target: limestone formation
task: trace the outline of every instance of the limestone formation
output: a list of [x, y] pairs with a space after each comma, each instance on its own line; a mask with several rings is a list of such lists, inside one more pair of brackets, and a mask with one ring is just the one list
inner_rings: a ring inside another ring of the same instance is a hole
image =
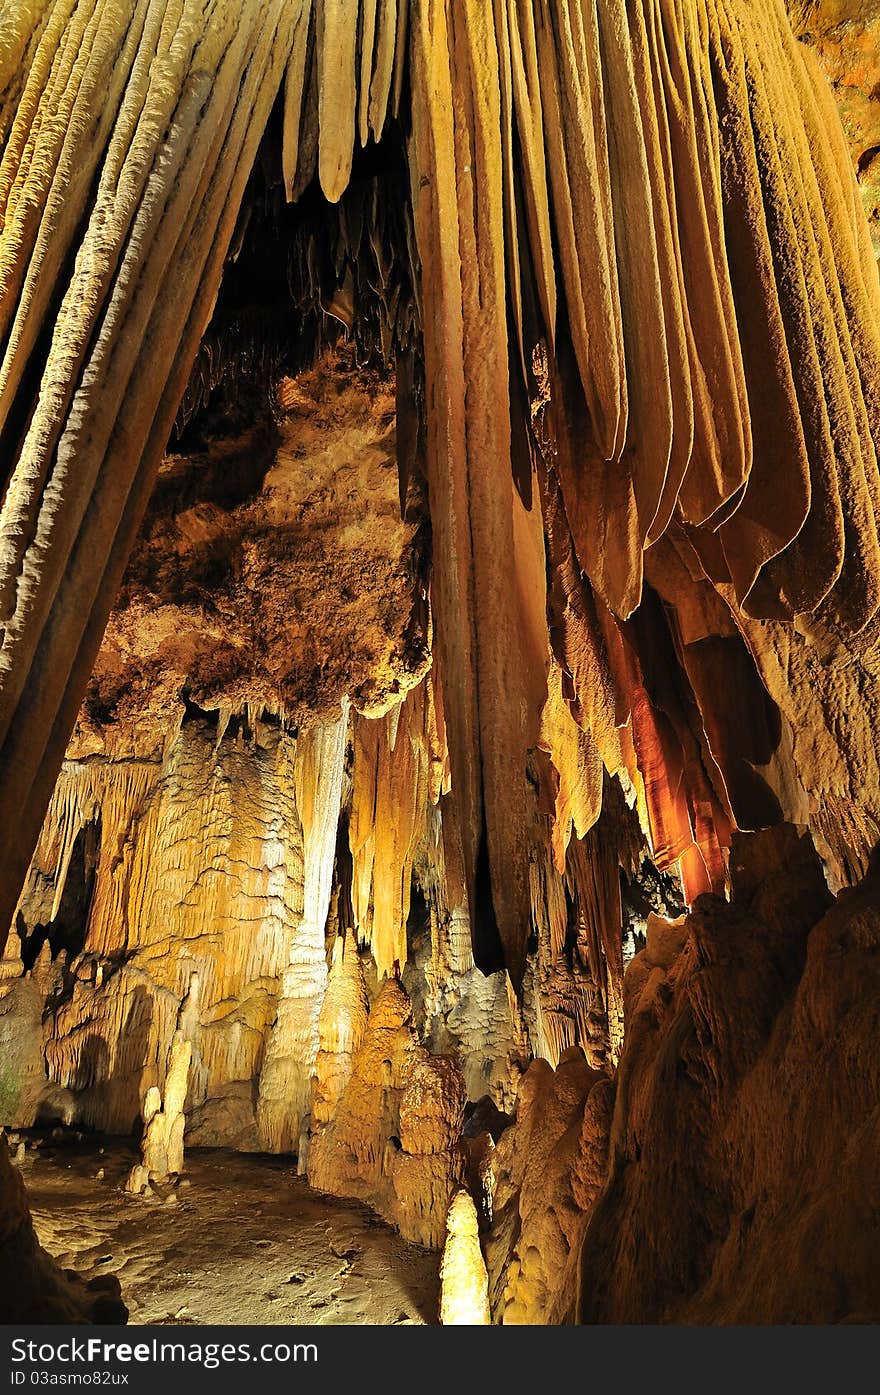
[[96, 8], [29, 6], [20, 26], [4, 30], [0, 70], [0, 207], [4, 223], [0, 240], [0, 421], [9, 439], [9, 475], [0, 516], [0, 586], [3, 629], [0, 700], [0, 736], [4, 751], [0, 812], [5, 827], [15, 821], [21, 836], [4, 842], [0, 872], [0, 923], [9, 923], [94, 659], [202, 335], [208, 322], [247, 178], [290, 52], [297, 9], [275, 0], [255, 6], [235, 0], [206, 11], [195, 1], [146, 9], [102, 1]]
[[313, 1078], [311, 1116], [316, 1128], [329, 1123], [350, 1081], [354, 1059], [366, 1031], [370, 1006], [362, 966], [353, 937], [340, 935], [334, 944], [327, 985], [320, 1011], [318, 1026], [319, 1043]]
[[473, 1201], [467, 1191], [459, 1190], [452, 1199], [447, 1216], [447, 1232], [441, 1264], [441, 1289], [440, 1322], [445, 1325], [487, 1325], [490, 1321], [488, 1294], [488, 1278], [479, 1240], [478, 1215]]
[[[102, 26], [80, 45], [74, 19], [15, 30], [7, 45], [26, 65], [4, 90], [4, 164], [11, 210], [34, 206], [32, 223], [7, 219], [8, 408], [28, 418], [23, 362], [48, 311], [47, 282], [83, 242], [54, 333], [69, 357], [51, 361], [7, 501], [9, 621], [7, 694], [11, 769], [27, 782], [44, 772], [23, 807], [33, 843], [86, 674], [163, 445], [143, 428], [143, 490], [89, 513], [109, 547], [126, 517], [106, 587], [86, 580], [93, 547], [82, 534], [84, 622], [97, 606], [75, 686], [54, 656], [53, 596], [89, 495], [116, 467], [76, 472], [77, 503], [55, 530], [55, 495], [64, 498], [68, 438], [50, 413], [73, 399], [80, 371], [99, 450], [119, 377], [99, 392], [76, 355], [105, 304], [114, 306], [94, 360], [96, 383], [131, 294], [125, 374], [133, 373], [149, 333], [187, 344], [172, 375], [150, 386], [169, 425], [207, 316], [193, 308], [212, 303], [244, 178], [282, 72], [286, 72], [280, 179], [289, 199], [302, 200], [313, 174], [340, 218], [335, 287], [311, 242], [302, 300], [352, 328], [365, 308], [359, 228], [370, 225], [385, 359], [398, 355], [398, 453], [405, 482], [425, 468], [432, 516], [434, 696], [442, 711], [475, 962], [522, 984], [533, 909], [530, 864], [552, 801], [551, 845], [558, 871], [573, 823], [579, 839], [599, 814], [603, 762], [636, 802], [658, 866], [680, 869], [688, 897], [724, 888], [731, 831], [802, 813], [818, 827], [826, 799], [843, 799], [870, 757], [860, 732], [817, 764], [787, 730], [801, 671], [776, 662], [783, 646], [814, 634], [830, 673], [797, 726], [836, 732], [852, 665], [872, 671], [877, 599], [875, 400], [880, 348], [878, 279], [840, 126], [810, 51], [796, 43], [779, 0], [679, 7], [662, 0], [580, 7], [414, 0], [407, 6], [297, 4], [238, 25], [236, 6], [179, 16], [181, 44], [156, 102], [174, 103], [193, 53], [218, 64], [210, 105], [173, 153], [182, 173], [174, 189], [199, 237], [140, 236], [138, 218], [169, 227], [170, 173], [150, 174], [162, 119], [142, 146], [124, 138], [160, 30]], [[425, 759], [416, 742], [395, 747], [399, 717], [388, 716], [387, 761], [359, 740], [354, 811], [357, 918], [384, 971], [400, 961]], [[407, 93], [411, 200], [399, 228], [373, 203], [345, 203], [357, 183], [355, 149], [389, 134]], [[58, 134], [27, 137], [54, 50], [77, 52], [76, 81], [44, 98], [76, 112], [108, 60], [114, 78], [97, 128], [72, 119], [63, 153]], [[755, 713], [734, 742], [709, 670], [752, 699]], [[824, 54], [841, 20], [816, 6], [792, 5], [794, 23]], [[422, 272], [396, 300], [419, 301], [405, 326], [389, 308], [402, 246]], [[422, 433], [404, 402], [416, 354], [429, 383]], [[26, 731], [39, 712], [59, 735], [30, 757]], [[74, 153], [106, 180], [89, 186], [66, 187]], [[104, 220], [116, 160], [126, 172], [125, 204]], [[857, 792], [863, 823], [880, 819], [874, 788]], [[393, 841], [381, 833], [388, 798], [401, 808]], [[173, 298], [150, 299], [160, 277], [188, 288]], [[41, 516], [48, 530], [29, 552], [25, 535]], [[237, 81], [260, 100], [231, 106]], [[24, 694], [30, 668], [46, 712]], [[66, 219], [56, 233], [52, 211], [64, 196]], [[223, 310], [211, 332], [230, 343]], [[139, 470], [129, 432], [125, 469]], [[871, 707], [868, 678], [853, 701]]]
[[422, 1037], [432, 1054], [454, 1054], [464, 1073], [469, 1101], [478, 1101], [487, 1094], [501, 1111], [513, 1110], [520, 1078], [532, 1050], [524, 1014], [504, 970], [486, 977], [474, 966], [468, 918], [463, 906], [452, 912], [433, 904], [430, 911], [430, 945], [413, 943], [403, 981], [412, 1000], [418, 1004], [423, 1014]]
[[294, 773], [297, 810], [302, 824], [303, 850], [303, 914], [289, 941], [287, 965], [283, 968], [275, 1018], [266, 1047], [260, 1078], [257, 1125], [261, 1142], [272, 1151], [296, 1151], [304, 1168], [305, 1141], [311, 1095], [311, 1080], [319, 1044], [319, 1016], [327, 980], [325, 935], [331, 895], [347, 731], [347, 701], [334, 725], [317, 729], [299, 741], [297, 763]]
[[592, 1204], [605, 1183], [614, 1085], [605, 1072], [592, 1069], [578, 1048], [568, 1048], [554, 1071], [545, 1060], [535, 1060], [523, 1079], [518, 1097], [516, 1123], [502, 1134], [493, 1156], [494, 1191], [492, 1229], [485, 1242], [493, 1320], [506, 1324], [564, 1323], [574, 1320], [580, 1254]]
[[[156, 1063], [165, 1059], [180, 1013], [198, 975], [198, 1017], [188, 1109], [198, 1111], [203, 1132], [209, 1130], [212, 1101], [227, 1100], [229, 1090], [240, 1085], [248, 1094], [251, 1147], [256, 1143], [253, 1094], [295, 933], [303, 914], [303, 843], [295, 796], [296, 743], [275, 727], [247, 746], [241, 736], [218, 740], [218, 726], [197, 722], [183, 726], [162, 764], [91, 763], [67, 767], [56, 794], [58, 817], [50, 816], [31, 876], [20, 911], [25, 922], [53, 925], [49, 913], [65, 859], [59, 848], [74, 846], [85, 828], [97, 824], [101, 832], [78, 951], [57, 992], [44, 1000], [45, 1055], [50, 1081], [76, 1093], [79, 1118], [93, 1127], [129, 1132], [150, 1086], [161, 1084]], [[84, 875], [75, 858], [67, 863], [67, 878]]]
[[173, 1035], [166, 1064], [163, 1089], [151, 1085], [144, 1099], [142, 1109], [144, 1128], [142, 1143], [142, 1163], [134, 1165], [125, 1188], [136, 1195], [142, 1193], [151, 1182], [162, 1183], [176, 1180], [184, 1170], [184, 1109], [193, 1046], [179, 1027]]
[[[617, 1085], [608, 1183], [592, 1210], [583, 1251], [581, 1314], [588, 1321], [723, 1321], [797, 1322], [870, 1320], [880, 1301], [872, 1252], [875, 1237], [865, 1209], [876, 1186], [876, 1085], [870, 1039], [876, 1025], [878, 908], [876, 867], [858, 888], [843, 891], [832, 906], [809, 840], [787, 829], [781, 837], [738, 838], [733, 847], [733, 904], [705, 898], [675, 935], [654, 953], [654, 966], [641, 981]], [[842, 1169], [836, 1143], [845, 1117], [847, 1163]], [[668, 1150], [670, 1136], [687, 1136], [691, 1145], [677, 1154]], [[670, 1166], [658, 1166], [658, 1148]], [[636, 1252], [633, 1236], [645, 1237]]]
[[[620, 1066], [614, 1077], [593, 1073], [578, 1053], [569, 1053], [553, 1074], [543, 1061], [532, 1065], [519, 1092], [517, 1123], [503, 1134], [494, 1154], [494, 1215], [486, 1246], [493, 1319], [502, 1323], [563, 1321], [614, 1322], [799, 1322], [872, 1320], [879, 1307], [873, 1224], [866, 1215], [876, 1184], [876, 1083], [869, 1063], [876, 1013], [877, 868], [832, 903], [809, 838], [788, 827], [771, 834], [738, 836], [733, 845], [733, 903], [706, 896], [680, 922], [649, 921], [648, 943], [626, 972], [627, 1038]], [[840, 1173], [836, 1141], [847, 1118], [847, 1167]], [[842, 1063], [863, 1060], [857, 1072]]]
[[812, 52], [818, 65], [829, 81], [846, 136], [868, 219], [876, 255], [880, 257], [880, 98], [877, 93], [880, 76], [880, 7], [875, 0], [858, 0], [857, 4], [843, 0], [785, 0], [795, 34]]
[[[436, 539], [433, 597], [473, 935], [484, 968], [497, 961], [493, 926], [475, 900], [478, 851], [485, 836], [495, 912], [515, 981], [524, 971], [520, 927], [527, 922], [527, 846], [535, 831], [525, 754], [536, 743], [551, 671], [539, 587], [545, 548], [532, 499], [547, 494], [503, 403], [531, 397], [537, 433], [557, 463], [559, 535], [551, 547], [570, 548], [597, 592], [623, 618], [641, 596], [642, 548], [687, 525], [697, 557], [734, 616], [780, 620], [826, 608], [821, 623], [854, 640], [873, 614], [870, 509], [875, 472], [870, 382], [876, 370], [876, 278], [854, 210], [854, 187], [828, 101], [787, 29], [778, 0], [742, 12], [731, 4], [679, 14], [660, 4], [586, 11], [573, 31], [568, 8], [536, 17], [529, 4], [502, 6], [491, 16], [424, 0], [400, 26], [365, 9], [362, 26], [295, 6], [272, 60], [288, 63], [284, 136], [288, 191], [315, 159], [325, 194], [337, 201], [349, 182], [354, 144], [381, 133], [410, 63], [415, 121], [410, 157], [426, 323], [446, 340], [425, 338], [425, 368], [447, 396], [446, 417], [461, 424], [443, 447], [460, 455], [459, 465], [441, 468], [429, 411], [427, 466]], [[691, 889], [718, 885], [732, 818], [710, 768], [701, 773], [693, 745], [712, 741], [713, 713], [703, 710], [692, 737], [651, 695], [642, 638], [633, 630], [636, 651], [625, 672], [610, 653], [617, 716], [631, 715], [634, 756], [658, 855], [682, 864]], [[763, 476], [763, 421], [789, 431], [792, 476], [782, 509]], [[488, 65], [499, 71], [499, 99], [471, 112], [451, 99], [464, 81]], [[585, 686], [572, 690], [588, 739], [608, 753], [606, 724]], [[510, 346], [502, 313], [490, 315], [497, 343], [480, 330], [480, 317], [508, 279], [514, 289]], [[476, 458], [515, 462], [504, 489], [473, 473]], [[516, 727], [500, 746], [494, 712], [518, 687]], [[674, 799], [652, 771], [657, 761], [684, 769], [684, 790]], [[469, 149], [486, 167], [477, 204], [465, 198]], [[798, 250], [790, 272], [767, 261], [770, 238]], [[748, 305], [750, 266], [773, 288], [763, 308]], [[569, 446], [575, 438], [596, 447], [590, 470], [581, 470]], [[465, 521], [478, 547], [471, 562], [454, 540]], [[791, 217], [777, 229], [773, 222], [777, 190], [785, 189]], [[702, 74], [713, 65], [720, 77], [711, 102], [703, 96]], [[647, 234], [631, 247], [620, 228], [640, 220]], [[593, 213], [581, 205], [590, 179], [602, 193]], [[133, 40], [117, 77], [138, 72]], [[818, 315], [833, 329], [839, 349], [825, 348]], [[514, 135], [525, 157], [515, 178], [510, 155]], [[511, 346], [525, 376], [508, 381]], [[442, 278], [456, 258], [465, 270], [456, 283]], [[457, 368], [442, 343], [464, 345]], [[600, 652], [616, 639], [580, 636]], [[743, 187], [720, 177], [735, 168], [743, 170]], [[714, 386], [711, 404], [702, 374], [709, 363]], [[353, 47], [337, 63], [338, 33]], [[821, 530], [825, 546], [811, 550], [811, 531]], [[484, 624], [479, 597], [493, 593]], [[590, 624], [588, 597], [576, 624]], [[622, 750], [615, 766], [634, 775]], [[421, 82], [427, 72], [448, 97]], [[572, 228], [590, 228], [574, 247]], [[480, 267], [471, 298], [470, 266]], [[62, 35], [41, 35], [43, 49]], [[575, 774], [561, 769], [561, 790]]]

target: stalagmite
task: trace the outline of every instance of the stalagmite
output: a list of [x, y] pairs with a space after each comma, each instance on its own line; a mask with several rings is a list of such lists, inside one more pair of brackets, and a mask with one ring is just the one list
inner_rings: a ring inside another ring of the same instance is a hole
[[4, 995], [11, 987], [13, 982], [20, 978], [24, 971], [24, 966], [21, 956], [21, 938], [15, 929], [10, 929], [0, 964], [0, 995]]
[[443, 1325], [488, 1325], [490, 1321], [488, 1294], [488, 1275], [480, 1246], [478, 1216], [473, 1200], [467, 1191], [459, 1190], [452, 1199], [447, 1215], [447, 1233], [441, 1264], [441, 1287], [440, 1320]]
[[184, 1171], [184, 1105], [186, 1097], [193, 1044], [186, 1039], [182, 1030], [178, 1029], [172, 1038], [168, 1054], [162, 1090], [155, 1086], [150, 1087], [143, 1101], [142, 1112], [145, 1127], [142, 1142], [142, 1163], [134, 1165], [126, 1184], [126, 1190], [139, 1195], [151, 1183], [174, 1181]]
[[334, 944], [326, 991], [322, 1002], [318, 1025], [319, 1046], [315, 1062], [311, 1114], [314, 1125], [318, 1127], [328, 1123], [332, 1118], [351, 1077], [353, 1062], [366, 1030], [370, 1006], [361, 963], [353, 938], [350, 934], [346, 937], [338, 936]]
[[412, 1006], [400, 985], [391, 977], [385, 981], [372, 1006], [362, 1041], [352, 1060], [350, 1077], [330, 1121], [311, 1138], [308, 1159], [308, 1180], [320, 1190], [367, 1200], [408, 1238], [437, 1249], [443, 1244], [447, 1204], [465, 1174], [465, 1150], [460, 1141], [466, 1092], [460, 1070], [450, 1057], [431, 1056], [419, 1042], [412, 1021]]

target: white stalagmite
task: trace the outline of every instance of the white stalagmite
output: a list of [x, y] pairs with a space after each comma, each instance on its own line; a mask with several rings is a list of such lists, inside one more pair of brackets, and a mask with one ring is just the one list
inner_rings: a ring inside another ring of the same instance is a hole
[[175, 1032], [169, 1049], [163, 1095], [157, 1086], [151, 1086], [145, 1094], [142, 1111], [145, 1127], [142, 1142], [142, 1163], [133, 1166], [125, 1188], [136, 1195], [143, 1192], [150, 1181], [162, 1182], [180, 1175], [184, 1167], [184, 1137], [185, 1121], [184, 1106], [186, 1098], [192, 1047], [179, 1027]]

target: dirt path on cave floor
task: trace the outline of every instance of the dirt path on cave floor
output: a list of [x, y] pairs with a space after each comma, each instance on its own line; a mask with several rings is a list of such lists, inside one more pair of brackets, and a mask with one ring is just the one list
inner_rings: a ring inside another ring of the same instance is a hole
[[84, 1142], [60, 1142], [28, 1153], [22, 1168], [37, 1233], [44, 1247], [65, 1267], [74, 1268], [86, 1278], [108, 1271], [119, 1277], [132, 1324], [423, 1324], [437, 1321], [439, 1256], [406, 1242], [362, 1206], [317, 1194], [299, 1177], [288, 1159], [220, 1150], [193, 1150], [187, 1153], [187, 1185], [179, 1191], [177, 1205], [130, 1197], [121, 1188], [136, 1154], [117, 1140]]

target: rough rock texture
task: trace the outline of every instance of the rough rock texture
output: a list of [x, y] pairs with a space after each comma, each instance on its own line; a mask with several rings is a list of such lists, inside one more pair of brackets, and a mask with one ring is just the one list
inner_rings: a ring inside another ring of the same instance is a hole
[[24, 964], [20, 956], [21, 941], [14, 929], [9, 935], [0, 968], [0, 1070], [0, 1123], [6, 1126], [30, 1125], [39, 1115], [40, 1107], [46, 1100], [46, 1076], [43, 1055], [42, 1015], [46, 996], [41, 988], [39, 971], [25, 976]]
[[492, 1229], [485, 1239], [493, 1319], [506, 1324], [557, 1324], [574, 1320], [579, 1257], [590, 1209], [605, 1180], [614, 1085], [605, 1073], [591, 1068], [578, 1048], [565, 1051], [555, 1071], [546, 1061], [536, 1060], [523, 1078], [518, 1095], [516, 1123], [503, 1133], [493, 1153]]
[[235, 428], [209, 418], [191, 450], [164, 458], [144, 528], [134, 548], [76, 724], [68, 756], [108, 755], [113, 759], [157, 759], [189, 704], [224, 715], [266, 712], [296, 727], [332, 721], [344, 696], [364, 711], [380, 710], [419, 679], [425, 666], [424, 642], [411, 618], [420, 564], [417, 534], [421, 519], [415, 498], [405, 521], [400, 516], [395, 444], [393, 379], [358, 367], [350, 347], [328, 350], [313, 368], [279, 384], [272, 418]]
[[[304, 1165], [313, 1088], [339, 1097], [334, 1072], [345, 1072], [350, 1046], [334, 1047], [333, 993], [325, 995], [329, 954], [338, 925], [347, 937], [340, 968], [363, 975], [355, 945], [360, 940], [372, 997], [388, 961], [381, 946], [396, 942], [420, 1038], [432, 1053], [453, 1055], [461, 1065], [472, 1102], [489, 1093], [502, 1110], [512, 1109], [520, 1076], [532, 1053], [556, 1058], [567, 1045], [580, 1044], [601, 1062], [609, 1055], [610, 1019], [619, 1031], [620, 957], [621, 910], [617, 862], [626, 837], [610, 836], [606, 814], [584, 842], [570, 842], [565, 879], [548, 863], [531, 893], [538, 934], [534, 965], [519, 1003], [504, 970], [485, 978], [474, 965], [464, 894], [455, 866], [454, 824], [443, 789], [444, 753], [427, 680], [382, 715], [314, 725], [296, 737], [276, 718], [191, 715], [169, 737], [161, 761], [81, 759], [66, 763], [21, 901], [4, 981], [9, 1000], [0, 1017], [16, 1047], [13, 1087], [21, 1096], [21, 1108], [3, 1105], [6, 1123], [28, 1122], [63, 1105], [68, 1117], [124, 1134], [131, 1128], [148, 1088], [158, 1083], [180, 1009], [192, 1023], [193, 1068], [186, 1109], [191, 1143], [298, 1152]], [[132, 728], [124, 719], [103, 728], [104, 746], [125, 743]], [[427, 897], [408, 915], [412, 877]], [[161, 729], [153, 712], [140, 729], [154, 736]], [[27, 978], [21, 953], [35, 966]]]
[[300, 741], [299, 759], [294, 772], [296, 803], [303, 830], [303, 912], [287, 946], [287, 964], [282, 974], [276, 1010], [260, 1077], [257, 1119], [260, 1140], [273, 1151], [297, 1151], [303, 1164], [303, 1138], [308, 1122], [314, 1064], [319, 1045], [319, 1015], [327, 982], [325, 939], [331, 898], [347, 734], [347, 703], [344, 699], [342, 713], [333, 725], [315, 729]]
[[465, 1088], [461, 1072], [450, 1057], [431, 1056], [419, 1043], [412, 1021], [412, 1007], [402, 987], [393, 979], [387, 979], [373, 1003], [360, 1046], [352, 1059], [351, 1074], [330, 1121], [312, 1136], [308, 1156], [308, 1179], [318, 1190], [367, 1200], [407, 1238], [437, 1249], [443, 1245], [447, 1207], [465, 1172], [465, 1151], [460, 1141], [464, 1118]]
[[412, 943], [403, 981], [417, 1012], [422, 1039], [433, 1054], [454, 1054], [464, 1072], [468, 1099], [475, 1102], [488, 1094], [501, 1111], [513, 1110], [520, 1078], [532, 1052], [523, 1012], [503, 971], [486, 977], [474, 966], [468, 920], [463, 910], [448, 914], [433, 904], [430, 910], [430, 944]]
[[590, 1322], [871, 1322], [880, 1314], [876, 1162], [880, 1123], [880, 1085], [874, 1048], [880, 999], [880, 877], [876, 864], [863, 883], [830, 901], [809, 839], [789, 829], [783, 835], [737, 839], [732, 852], [734, 904], [703, 898], [685, 921], [631, 964], [633, 1007], [617, 1083], [608, 1183], [592, 1210], [581, 1259], [580, 1315]]
[[813, 50], [831, 85], [856, 170], [862, 197], [869, 220], [876, 255], [880, 258], [880, 4], [875, 0], [787, 0], [787, 7], [795, 34]]
[[[522, 983], [530, 934], [530, 864], [548, 839], [559, 870], [572, 823], [579, 838], [599, 812], [603, 762], [637, 802], [661, 869], [679, 867], [689, 896], [724, 888], [731, 831], [793, 816], [792, 801], [840, 799], [866, 758], [860, 736], [842, 747], [839, 769], [806, 761], [771, 705], [747, 704], [755, 716], [742, 730], [719, 706], [717, 676], [731, 693], [770, 684], [758, 622], [797, 632], [831, 658], [831, 681], [813, 696], [802, 725], [840, 728], [848, 664], [874, 672], [880, 568], [876, 521], [880, 287], [841, 125], [811, 50], [795, 41], [780, 0], [674, 5], [668, 0], [546, 11], [528, 1], [418, 0], [401, 6], [294, 4], [240, 24], [235, 4], [166, 17], [181, 37], [158, 82], [159, 17], [126, 30], [122, 10], [93, 23], [80, 11], [24, 18], [5, 33], [2, 102], [7, 431], [16, 450], [2, 517], [7, 604], [2, 693], [8, 798], [23, 832], [2, 884], [19, 885], [102, 630], [215, 291], [247, 174], [284, 70], [283, 110], [260, 151], [275, 187], [302, 196], [313, 175], [339, 209], [358, 176], [356, 151], [384, 133], [399, 155], [398, 106], [405, 100], [412, 221], [385, 258], [390, 221], [373, 195], [345, 208], [335, 289], [314, 269], [308, 282], [325, 315], [355, 325], [364, 226], [386, 315], [382, 353], [400, 352], [397, 398], [404, 482], [424, 463], [432, 517], [434, 642], [475, 961]], [[263, 688], [279, 683], [272, 605], [251, 625], [241, 603], [260, 583], [271, 547], [245, 548], [245, 568], [217, 600], [225, 648], [209, 672], [198, 640], [172, 634], [157, 667], [174, 689], [191, 665], [199, 693], [236, 690], [237, 649], [257, 650]], [[866, 44], [872, 13], [842, 31], [839, 6], [798, 6], [795, 23], [820, 47]], [[393, 268], [409, 238], [423, 342], [395, 328]], [[176, 540], [208, 566], [224, 548], [211, 514], [189, 517]], [[196, 122], [170, 122], [192, 62], [211, 89]], [[384, 969], [401, 946], [397, 894], [380, 896], [378, 951]], [[302, 502], [296, 487], [267, 514], [283, 533]], [[674, 579], [667, 626], [656, 628], [656, 576]], [[91, 83], [110, 81], [98, 122], [81, 121]], [[69, 84], [49, 79], [54, 53], [76, 55]], [[693, 640], [692, 590], [705, 582], [702, 638]], [[257, 214], [252, 196], [230, 256], [238, 257]], [[320, 703], [300, 672], [286, 703]], [[424, 433], [408, 401], [424, 370]], [[70, 265], [59, 312], [47, 288]], [[771, 696], [782, 713], [797, 697], [784, 682]], [[769, 796], [742, 763], [768, 767]], [[876, 793], [861, 793], [862, 816], [877, 820]], [[166, 168], [158, 157], [164, 129], [175, 129]], [[39, 124], [40, 102], [71, 120]], [[110, 433], [115, 403], [133, 414]], [[174, 344], [173, 367], [149, 347]], [[128, 140], [139, 109], [150, 129]], [[405, 866], [410, 829], [402, 820], [400, 857]], [[126, 354], [112, 354], [123, 325]]]
[[[299, 744], [274, 725], [245, 741], [243, 731], [220, 733], [216, 724], [194, 721], [183, 725], [161, 765], [94, 763], [67, 768], [55, 794], [60, 813], [49, 819], [18, 917], [36, 945], [46, 936], [42, 954], [49, 955], [57, 929], [50, 911], [62, 877], [74, 875], [61, 849], [73, 846], [85, 825], [98, 824], [99, 836], [87, 913], [67, 954], [57, 938], [54, 942], [57, 982], [43, 1005], [44, 1050], [50, 1081], [75, 1093], [77, 1118], [93, 1126], [128, 1133], [150, 1086], [162, 1086], [164, 1061], [181, 1009], [188, 1001], [192, 1024], [193, 1061], [187, 1109], [195, 1113], [201, 1141], [210, 1143], [209, 1105], [218, 1100], [214, 1141], [228, 1141], [226, 1110], [230, 1090], [246, 1092], [250, 1146], [254, 1146], [254, 1095], [281, 985], [304, 912], [304, 843], [295, 790]], [[319, 1010], [324, 973], [323, 926], [313, 1011]]]
[[[21, 7], [0, 28], [0, 435], [8, 468], [0, 498], [0, 826], [0, 927], [15, 930], [2, 962], [3, 1111], [14, 1120], [45, 1109], [126, 1130], [161, 1077], [180, 1013], [194, 1056], [187, 1109], [197, 1138], [291, 1151], [330, 1186], [358, 1188], [408, 1232], [431, 1241], [467, 1160], [459, 1139], [465, 1091], [507, 1107], [530, 1050], [556, 1066], [552, 1205], [517, 1160], [471, 1151], [476, 1192], [498, 1164], [510, 1174], [507, 1255], [493, 1267], [497, 1305], [514, 1321], [538, 1311], [566, 1317], [579, 1236], [578, 1171], [569, 1078], [619, 1067], [610, 1187], [591, 1214], [585, 1254], [659, 1230], [651, 1263], [599, 1265], [585, 1313], [723, 1311], [736, 1263], [723, 1228], [739, 1176], [694, 1148], [685, 1165], [716, 1205], [694, 1250], [662, 1183], [659, 1123], [652, 1168], [631, 1169], [653, 1126], [649, 1015], [683, 1002], [693, 944], [711, 960], [731, 880], [738, 943], [718, 1006], [696, 969], [689, 1009], [724, 1027], [724, 992], [739, 992], [762, 918], [744, 887], [737, 832], [791, 823], [812, 829], [836, 888], [859, 880], [880, 828], [876, 738], [880, 660], [880, 280], [863, 210], [872, 212], [875, 6], [792, 2], [798, 44], [781, 0], [608, 0], [599, 5], [508, 0], [345, 0], [140, 6], [78, 0]], [[772, 963], [731, 1038], [698, 1043], [730, 1117], [731, 1148], [752, 1146], [725, 1092], [731, 1074], [757, 1091], [759, 1016], [779, 1021], [801, 968], [775, 921]], [[631, 878], [647, 850], [658, 873], [677, 876], [690, 906], [683, 947], [655, 920], [630, 974], [626, 1044], [619, 869]], [[228, 365], [261, 364], [279, 388], [278, 324], [296, 299], [305, 360], [341, 326], [350, 341], [242, 417]], [[128, 572], [60, 783], [52, 790], [174, 421], [182, 431]], [[428, 906], [425, 988], [413, 986], [414, 877]], [[723, 1128], [704, 1092], [696, 1121], [710, 1140]], [[334, 996], [351, 1008], [351, 1031], [333, 1032]], [[551, 1272], [527, 1238], [546, 1223]], [[326, 1012], [329, 948], [345, 939]], [[677, 1078], [655, 1110], [675, 1118]], [[430, 579], [419, 479], [430, 505]], [[743, 1249], [763, 1264], [758, 1220]], [[717, 1289], [698, 1270], [718, 1248]], [[844, 105], [847, 143], [821, 65]], [[616, 1205], [635, 1220], [601, 1232]], [[397, 454], [402, 522], [389, 477]], [[273, 271], [288, 283], [273, 314]], [[461, 1058], [429, 1057], [420, 1038]]]

